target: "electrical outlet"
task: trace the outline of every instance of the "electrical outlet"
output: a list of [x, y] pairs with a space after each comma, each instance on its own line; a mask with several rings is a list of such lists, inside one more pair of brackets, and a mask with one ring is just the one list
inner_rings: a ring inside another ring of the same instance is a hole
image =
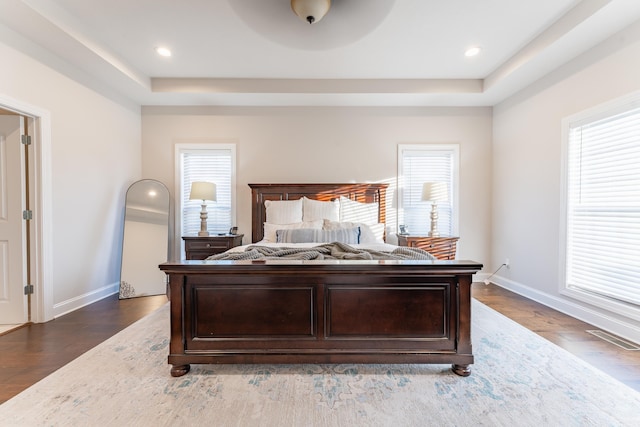
[[509, 258], [506, 258], [504, 262], [505, 266], [508, 268], [510, 268], [510, 262]]

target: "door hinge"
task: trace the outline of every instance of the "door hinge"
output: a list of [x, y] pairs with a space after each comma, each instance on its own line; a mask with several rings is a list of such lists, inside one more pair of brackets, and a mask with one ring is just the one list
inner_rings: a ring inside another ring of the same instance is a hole
[[26, 220], [32, 220], [33, 212], [30, 210], [24, 210], [23, 213], [23, 219]]
[[24, 286], [24, 295], [29, 295], [34, 293], [34, 286], [28, 284]]
[[31, 136], [29, 135], [21, 135], [21, 143], [24, 145], [31, 145], [32, 141]]

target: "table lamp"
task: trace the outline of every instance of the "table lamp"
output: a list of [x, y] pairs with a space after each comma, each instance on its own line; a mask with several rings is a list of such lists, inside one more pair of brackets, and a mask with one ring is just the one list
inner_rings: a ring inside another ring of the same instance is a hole
[[429, 237], [439, 237], [440, 235], [438, 229], [438, 217], [437, 206], [438, 202], [444, 202], [448, 201], [448, 190], [446, 182], [426, 182], [423, 184], [422, 201], [428, 201], [432, 202], [432, 207], [430, 216], [431, 218], [431, 225], [429, 235]]
[[198, 236], [209, 236], [209, 232], [207, 230], [207, 218], [208, 216], [206, 206], [206, 201], [216, 201], [217, 196], [216, 193], [216, 187], [215, 183], [207, 182], [192, 182], [189, 200], [202, 200], [200, 216], [201, 222], [201, 227]]

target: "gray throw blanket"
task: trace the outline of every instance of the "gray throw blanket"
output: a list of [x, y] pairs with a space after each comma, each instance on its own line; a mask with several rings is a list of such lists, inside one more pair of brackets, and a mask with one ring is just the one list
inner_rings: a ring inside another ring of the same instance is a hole
[[244, 252], [227, 252], [220, 254], [210, 256], [206, 260], [258, 260], [281, 259], [304, 260], [414, 260], [433, 260], [437, 259], [427, 252], [419, 248], [399, 247], [391, 251], [380, 251], [356, 248], [340, 242], [332, 242], [308, 248], [266, 247], [267, 246], [252, 245], [247, 247]]

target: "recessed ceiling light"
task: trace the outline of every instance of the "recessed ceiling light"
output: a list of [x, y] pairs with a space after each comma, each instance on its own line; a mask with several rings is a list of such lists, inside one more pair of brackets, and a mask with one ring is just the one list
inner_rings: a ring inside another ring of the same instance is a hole
[[168, 48], [164, 47], [158, 47], [154, 50], [161, 56], [166, 57], [170, 57], [172, 54], [170, 50]]
[[475, 46], [468, 48], [465, 52], [465, 56], [468, 57], [472, 57], [477, 55], [480, 53], [481, 49], [480, 47]]

